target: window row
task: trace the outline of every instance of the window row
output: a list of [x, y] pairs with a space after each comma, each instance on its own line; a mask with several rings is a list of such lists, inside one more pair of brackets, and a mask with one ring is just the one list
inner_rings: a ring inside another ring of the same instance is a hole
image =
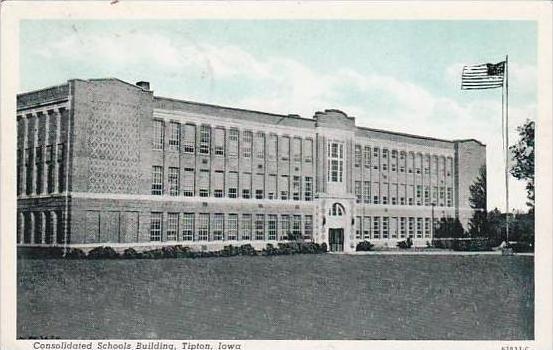
[[354, 165], [357, 169], [363, 167], [367, 169], [371, 169], [401, 173], [435, 175], [444, 178], [452, 176], [453, 172], [453, 161], [452, 157], [448, 157], [410, 152], [394, 150], [390, 151], [386, 148], [355, 145], [354, 154]]
[[307, 177], [283, 175], [279, 176], [272, 174], [267, 175], [263, 174], [242, 173], [240, 178], [238, 172], [227, 172], [219, 171], [211, 172], [206, 169], [202, 169], [196, 174], [193, 168], [185, 168], [181, 178], [180, 168], [170, 166], [167, 177], [168, 187], [164, 186], [163, 166], [152, 166], [152, 181], [151, 194], [156, 195], [163, 195], [165, 190], [169, 196], [185, 196], [189, 197], [196, 196], [202, 197], [229, 198], [259, 199], [309, 201], [313, 201], [313, 177]]
[[176, 122], [169, 122], [167, 129], [164, 120], [153, 119], [153, 134], [152, 145], [154, 150], [164, 150], [166, 133], [168, 138], [167, 145], [169, 151], [207, 155], [212, 154], [216, 156], [232, 158], [248, 158], [267, 159], [271, 161], [281, 160], [286, 161], [290, 160], [309, 163], [313, 161], [313, 140], [309, 138], [278, 136], [272, 133], [256, 132], [234, 128], [212, 127], [208, 125], [183, 124]]
[[150, 241], [217, 241], [282, 240], [311, 239], [313, 235], [313, 216], [307, 215], [248, 214], [225, 213], [166, 213], [166, 221], [163, 212], [151, 212]]
[[17, 215], [17, 243], [36, 244], [60, 244], [64, 242], [65, 238], [65, 216], [63, 211], [35, 211], [31, 212], [22, 212]]
[[[408, 237], [414, 239], [426, 239], [432, 238], [433, 230], [430, 217], [404, 217], [372, 216], [357, 216], [355, 219], [355, 225], [356, 239], [360, 240], [381, 239], [404, 239]], [[436, 228], [438, 221], [435, 217], [434, 222], [434, 229]]]
[[453, 206], [453, 187], [437, 186], [407, 185], [394, 183], [390, 184], [386, 182], [382, 183], [367, 181], [354, 181], [354, 191], [357, 203], [392, 205], [406, 205], [429, 206], [433, 205], [451, 207]]
[[43, 147], [37, 147], [34, 149], [25, 149], [24, 151], [18, 148], [17, 155], [17, 187], [18, 195], [24, 193], [28, 195], [59, 192], [65, 191], [65, 173], [64, 169], [65, 151], [64, 144], [50, 145]]

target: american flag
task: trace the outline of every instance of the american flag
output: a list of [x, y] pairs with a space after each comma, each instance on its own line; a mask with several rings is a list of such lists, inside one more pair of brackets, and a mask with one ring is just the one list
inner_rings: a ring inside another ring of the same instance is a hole
[[461, 90], [482, 89], [489, 89], [503, 86], [505, 69], [505, 61], [494, 64], [489, 63], [463, 67]]

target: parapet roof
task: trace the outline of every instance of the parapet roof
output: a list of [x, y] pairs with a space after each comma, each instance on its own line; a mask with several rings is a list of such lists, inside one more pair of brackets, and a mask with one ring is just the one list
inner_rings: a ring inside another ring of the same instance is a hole
[[[253, 120], [260, 122], [285, 125], [287, 121], [305, 123], [306, 127], [312, 127], [316, 120], [312, 118], [306, 118], [296, 114], [279, 114], [249, 109], [237, 108], [173, 98], [158, 96], [154, 96], [154, 107], [161, 108], [171, 107], [177, 109], [186, 106], [188, 111], [192, 106], [192, 109], [198, 112], [209, 113], [217, 112], [218, 115], [229, 117], [240, 117]], [[377, 134], [385, 134], [405, 138], [424, 140], [449, 143], [460, 142], [475, 142], [482, 146], [486, 146], [482, 142], [472, 138], [468, 139], [457, 139], [451, 140], [419, 135], [374, 128], [362, 126], [356, 126], [357, 130], [362, 132], [364, 131]], [[17, 94], [18, 99], [22, 97], [35, 93], [40, 93], [46, 90], [56, 88], [61, 88], [67, 85], [70, 81], [75, 80], [94, 82], [97, 81], [114, 81], [135, 87], [135, 88], [145, 90], [143, 87], [136, 85], [114, 77], [108, 77], [104, 78], [84, 79], [71, 79], [66, 83], [56, 85], [40, 89]], [[339, 110], [333, 109], [329, 109], [324, 112], [338, 112], [342, 113], [348, 118], [354, 118]], [[323, 112], [315, 112], [318, 114]]]

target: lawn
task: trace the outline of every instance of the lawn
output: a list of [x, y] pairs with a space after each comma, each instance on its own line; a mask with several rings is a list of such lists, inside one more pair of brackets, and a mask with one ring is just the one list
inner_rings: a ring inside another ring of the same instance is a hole
[[533, 257], [513, 256], [390, 256], [376, 255], [354, 256], [324, 254], [291, 256], [145, 260], [18, 260], [18, 301], [17, 328], [19, 337], [42, 336], [82, 339], [144, 339], [149, 338], [172, 339], [500, 339], [533, 339], [534, 296]]

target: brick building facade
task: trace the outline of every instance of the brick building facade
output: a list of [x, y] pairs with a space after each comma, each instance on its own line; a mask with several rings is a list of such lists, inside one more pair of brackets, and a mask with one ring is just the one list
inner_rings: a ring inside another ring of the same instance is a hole
[[115, 79], [71, 80], [62, 85], [17, 95], [17, 141], [18, 245], [59, 245], [81, 247], [108, 245], [118, 248], [178, 244], [188, 245], [198, 249], [219, 249], [225, 245], [250, 243], [258, 248], [290, 239], [301, 239], [328, 244], [332, 250], [353, 250], [358, 241], [368, 240], [376, 244], [395, 246], [397, 241], [411, 237], [418, 246], [432, 240], [432, 222], [444, 216], [458, 217], [465, 226], [472, 213], [469, 203], [469, 189], [485, 162], [485, 146], [476, 140], [444, 140], [355, 126], [355, 119], [338, 110], [318, 111], [312, 119], [203, 104], [155, 96], [146, 82], [131, 84]]

